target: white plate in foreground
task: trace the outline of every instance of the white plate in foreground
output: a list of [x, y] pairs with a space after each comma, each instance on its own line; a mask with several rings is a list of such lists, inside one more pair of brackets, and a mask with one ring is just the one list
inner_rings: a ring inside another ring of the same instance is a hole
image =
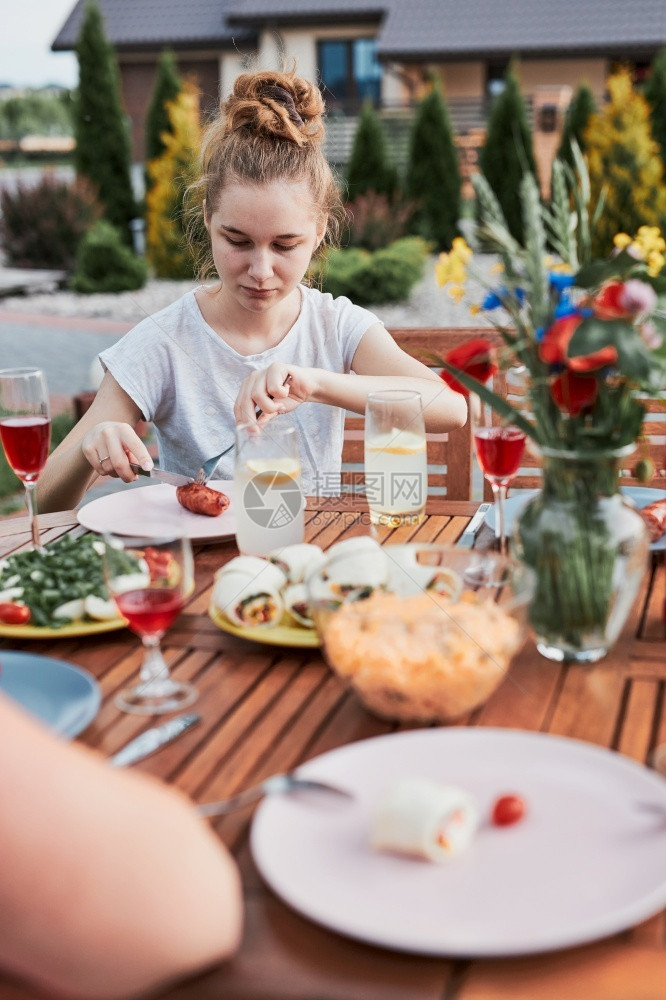
[[[539, 493], [539, 490], [521, 490], [507, 498], [505, 505], [505, 529], [507, 536], [511, 534], [515, 520], [527, 502]], [[649, 504], [666, 498], [666, 490], [646, 487], [624, 486], [620, 487], [622, 494], [629, 499], [640, 509]], [[494, 532], [495, 528], [495, 507], [493, 504], [488, 510], [485, 516], [486, 523]], [[666, 550], [666, 534], [650, 545], [652, 551]]]
[[[501, 956], [539, 952], [575, 945], [621, 931], [661, 910], [666, 904], [666, 781], [626, 757], [586, 743], [542, 734], [508, 730], [455, 728], [417, 730], [382, 736], [336, 749], [303, 765], [302, 774], [336, 783], [356, 793], [353, 802], [314, 792], [268, 797], [258, 809], [251, 831], [251, 848], [257, 867], [270, 887], [293, 909], [332, 930], [374, 945], [426, 955]], [[484, 821], [468, 852], [444, 865], [374, 851], [368, 846], [370, 822], [383, 787], [399, 776], [421, 775], [465, 788], [475, 796]], [[514, 826], [494, 827], [486, 822], [495, 798], [509, 791], [522, 795], [527, 803], [527, 816]], [[639, 809], [640, 802], [662, 807], [662, 812]]]
[[217, 517], [194, 514], [181, 506], [176, 497], [176, 487], [166, 484], [153, 485], [113, 493], [94, 500], [83, 506], [77, 513], [79, 522], [88, 529], [97, 532], [109, 532], [125, 536], [157, 537], [172, 534], [199, 540], [217, 540], [235, 535], [236, 526], [232, 481], [211, 481], [208, 485], [224, 492], [231, 500], [229, 507]]

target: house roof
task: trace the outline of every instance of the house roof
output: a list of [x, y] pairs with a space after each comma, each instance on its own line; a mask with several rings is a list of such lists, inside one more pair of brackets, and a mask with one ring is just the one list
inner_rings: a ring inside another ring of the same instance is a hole
[[362, 14], [376, 16], [379, 11], [384, 13], [377, 38], [379, 59], [419, 60], [519, 53], [568, 53], [574, 51], [632, 53], [642, 49], [652, 52], [666, 41], [666, 0], [499, 0], [388, 0], [239, 0], [229, 4], [229, 19], [231, 23], [259, 26], [263, 23], [337, 23], [354, 13], [357, 20]]
[[[193, 48], [230, 48], [236, 45], [244, 47], [256, 45], [256, 34], [252, 31], [237, 25], [232, 28], [227, 23], [226, 14], [232, 0], [97, 0], [103, 16], [108, 39], [119, 51], [157, 49], [170, 45]], [[86, 0], [78, 0], [51, 46], [53, 51], [74, 49], [82, 23]]]
[[[608, 55], [650, 54], [666, 43], [666, 0], [464, 0], [337, 0], [98, 0], [103, 12], [108, 38], [120, 51], [168, 46], [189, 47], [254, 45], [256, 29], [270, 25], [306, 24], [310, 25], [378, 21], [378, 55], [381, 60], [414, 61], [524, 54], [565, 54], [602, 52]], [[85, 0], [79, 0], [52, 45], [53, 50], [73, 49], [79, 32]]]

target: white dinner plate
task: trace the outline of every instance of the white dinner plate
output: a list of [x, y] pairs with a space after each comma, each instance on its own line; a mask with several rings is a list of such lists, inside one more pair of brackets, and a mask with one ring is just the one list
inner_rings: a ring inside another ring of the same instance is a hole
[[61, 735], [75, 737], [84, 730], [97, 715], [101, 701], [100, 688], [95, 679], [87, 672], [65, 661], [40, 655], [19, 651], [0, 651], [0, 690]]
[[125, 536], [159, 537], [169, 533], [201, 541], [208, 540], [216, 541], [235, 535], [236, 523], [232, 481], [211, 481], [209, 485], [222, 491], [230, 498], [230, 504], [224, 512], [216, 517], [195, 514], [181, 506], [176, 497], [176, 487], [166, 484], [153, 485], [113, 493], [94, 500], [83, 506], [77, 513], [79, 522], [88, 529], [97, 532], [109, 532]]
[[[618, 932], [655, 914], [666, 905], [666, 783], [661, 777], [622, 755], [586, 743], [544, 734], [489, 728], [408, 730], [351, 744], [322, 755], [298, 769], [305, 775], [339, 784], [355, 793], [354, 801], [312, 792], [268, 797], [256, 813], [251, 832], [252, 853], [263, 878], [282, 899], [300, 913], [334, 931], [374, 945], [426, 955], [503, 956], [531, 953], [568, 947]], [[384, 786], [401, 776], [422, 776], [466, 789], [475, 797], [483, 820], [468, 852], [442, 864], [372, 850], [368, 843], [371, 820]], [[528, 805], [525, 817], [513, 826], [495, 827], [487, 821], [496, 797], [513, 792], [522, 796]]]
[[[506, 498], [505, 507], [505, 530], [508, 537], [510, 535], [516, 518], [528, 501], [538, 494], [541, 490], [522, 490]], [[666, 490], [646, 487], [624, 486], [619, 487], [623, 495], [632, 500], [639, 509], [655, 501], [666, 499]], [[495, 531], [495, 509], [494, 505], [489, 508], [485, 516], [485, 521], [491, 529]], [[650, 545], [652, 551], [666, 550], [666, 534]]]

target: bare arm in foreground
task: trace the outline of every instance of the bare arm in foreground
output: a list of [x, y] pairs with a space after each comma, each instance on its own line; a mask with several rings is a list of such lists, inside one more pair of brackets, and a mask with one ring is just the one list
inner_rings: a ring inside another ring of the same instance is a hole
[[58, 739], [0, 695], [0, 737], [5, 747], [5, 766], [0, 769], [0, 858], [0, 967], [68, 1000], [132, 997], [229, 957], [238, 946], [241, 927], [241, 893], [235, 864], [222, 845], [180, 794], [141, 774], [112, 769], [93, 752]]

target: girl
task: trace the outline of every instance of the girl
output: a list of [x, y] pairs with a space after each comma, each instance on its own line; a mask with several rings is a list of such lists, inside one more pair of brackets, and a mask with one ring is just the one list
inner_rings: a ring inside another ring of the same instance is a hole
[[[155, 423], [161, 467], [193, 476], [205, 460], [231, 445], [237, 422], [267, 421], [289, 412], [297, 425], [305, 494], [320, 492], [319, 485], [333, 481], [340, 470], [345, 408], [363, 414], [368, 393], [385, 389], [416, 389], [422, 396], [427, 431], [440, 432], [462, 426], [466, 419], [465, 397], [450, 390], [433, 372], [398, 348], [380, 320], [343, 297], [335, 299], [301, 283], [314, 253], [337, 239], [342, 211], [337, 185], [321, 149], [323, 104], [318, 88], [292, 73], [259, 72], [241, 75], [205, 137], [200, 195], [209, 250], [218, 280], [213, 286], [202, 286], [140, 324], [99, 357], [106, 372], [93, 405], [51, 457], [40, 480], [40, 510], [66, 509], [76, 505], [94, 473], [135, 480], [130, 461], [149, 469], [153, 462], [134, 429], [140, 418]], [[233, 478], [233, 450], [217, 466], [215, 478]]]

